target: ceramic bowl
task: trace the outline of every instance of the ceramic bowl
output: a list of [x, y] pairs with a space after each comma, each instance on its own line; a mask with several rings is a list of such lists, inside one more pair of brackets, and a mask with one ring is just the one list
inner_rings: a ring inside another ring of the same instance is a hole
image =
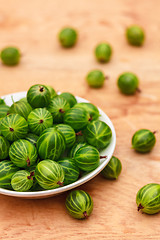
[[[99, 119], [103, 121], [109, 125], [112, 131], [112, 137], [111, 142], [107, 148], [103, 149], [104, 150], [100, 152], [101, 157], [102, 156], [106, 155], [108, 157], [100, 160], [100, 164], [96, 169], [82, 177], [75, 182], [66, 186], [65, 186], [51, 190], [38, 191], [34, 192], [18, 192], [1, 188], [0, 189], [0, 194], [6, 195], [14, 197], [24, 198], [31, 199], [45, 198], [53, 196], [75, 188], [78, 187], [87, 182], [93, 178], [101, 172], [107, 164], [112, 156], [115, 148], [116, 142], [116, 135], [115, 130], [113, 124], [107, 115], [100, 109], [99, 110], [100, 114], [100, 118]], [[18, 101], [22, 98], [26, 97], [26, 92], [17, 92], [19, 93], [14, 93], [1, 97], [6, 100], [5, 101], [7, 105], [12, 105], [12, 97], [14, 101]], [[76, 97], [77, 101], [80, 102], [88, 102], [87, 100], [80, 97]]]

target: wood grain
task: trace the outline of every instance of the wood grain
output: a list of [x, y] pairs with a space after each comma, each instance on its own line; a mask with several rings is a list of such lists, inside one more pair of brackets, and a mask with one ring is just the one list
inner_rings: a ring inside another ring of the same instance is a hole
[[[113, 121], [117, 135], [117, 143], [115, 155], [121, 159], [123, 166], [122, 174], [117, 181], [108, 181], [99, 176], [81, 187], [92, 195], [94, 202], [94, 210], [92, 216], [86, 221], [79, 221], [71, 218], [66, 212], [64, 204], [66, 193], [49, 199], [33, 200], [24, 200], [0, 195], [0, 239], [23, 240], [29, 239], [50, 240], [68, 239], [73, 240], [87, 239], [126, 240], [158, 240], [160, 233], [159, 223], [160, 215], [149, 216], [137, 212], [135, 200], [136, 194], [140, 187], [151, 182], [160, 182], [160, 56], [159, 52], [160, 46], [160, 22], [159, 18], [160, 6], [160, 0], [84, 0], [78, 1], [70, 0], [66, 1], [58, 0], [34, 0], [30, 1], [20, 0], [12, 0], [4, 1], [0, 0], [0, 48], [10, 45], [18, 46], [22, 53], [22, 60], [18, 67], [7, 67], [0, 64], [0, 95], [26, 90], [35, 83], [42, 83], [54, 86], [56, 90], [69, 91], [76, 95], [86, 98], [103, 109]], [[150, 154], [138, 154], [131, 149], [131, 139], [134, 132], [140, 128], [146, 128], [157, 131], [157, 144]], [[125, 71], [131, 71], [139, 75], [142, 93], [135, 96], [127, 97], [121, 94], [118, 90], [116, 83], [118, 75]], [[75, 48], [66, 50], [61, 48], [57, 40], [57, 32], [65, 25], [70, 25], [78, 29], [79, 35], [79, 40]], [[131, 24], [138, 24], [145, 28], [146, 40], [142, 48], [133, 47], [128, 45], [124, 36], [125, 28]], [[96, 90], [87, 88], [84, 78], [88, 71], [95, 68], [103, 70], [109, 78], [102, 89]], [[114, 50], [112, 60], [107, 64], [99, 64], [94, 60], [93, 51], [95, 45], [102, 41], [107, 41], [112, 45]]]

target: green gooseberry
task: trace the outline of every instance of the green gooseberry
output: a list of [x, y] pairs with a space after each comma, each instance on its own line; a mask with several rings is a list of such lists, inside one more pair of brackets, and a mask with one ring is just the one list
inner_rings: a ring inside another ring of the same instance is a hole
[[91, 171], [95, 169], [99, 166], [100, 161], [100, 157], [99, 152], [95, 147], [88, 145], [79, 148], [74, 155], [74, 158], [79, 169], [86, 171]]
[[79, 131], [86, 127], [89, 122], [90, 117], [88, 112], [83, 108], [75, 107], [74, 107], [70, 109], [65, 113], [64, 118], [64, 123], [70, 125], [75, 131]]
[[12, 188], [16, 191], [21, 192], [25, 192], [29, 190], [33, 185], [33, 177], [34, 173], [32, 171], [31, 173], [25, 170], [20, 170], [18, 171], [12, 176], [11, 181]]
[[112, 53], [112, 49], [110, 45], [111, 44], [105, 43], [101, 43], [97, 45], [95, 49], [95, 56], [97, 60], [98, 61], [102, 63], [105, 63], [109, 61], [111, 57]]
[[28, 116], [28, 123], [29, 131], [37, 135], [40, 135], [44, 130], [53, 126], [53, 119], [52, 115], [49, 111], [44, 108], [37, 108], [33, 110], [32, 110]]
[[7, 158], [9, 153], [9, 149], [10, 145], [8, 141], [5, 137], [1, 136], [0, 137], [0, 160], [3, 160]]
[[10, 107], [6, 105], [1, 104], [0, 107], [0, 118], [3, 118], [9, 114], [9, 109]]
[[86, 77], [86, 80], [89, 86], [95, 88], [99, 88], [103, 86], [104, 84], [104, 82], [106, 78], [103, 72], [99, 70], [93, 70], [89, 72]]
[[26, 120], [21, 116], [18, 114], [10, 114], [3, 118], [0, 122], [0, 127], [2, 134], [6, 139], [10, 141], [14, 141], [19, 139], [21, 138], [25, 138], [28, 132], [28, 124]]
[[18, 101], [14, 103], [13, 103], [9, 109], [9, 113], [13, 113], [18, 114], [26, 119], [27, 119], [27, 118], [29, 114], [32, 110], [32, 108], [29, 103], [28, 103], [24, 101]]
[[62, 167], [64, 171], [65, 175], [64, 180], [64, 185], [66, 185], [70, 184], [74, 182], [78, 179], [80, 172], [80, 171], [76, 164], [74, 159], [70, 158], [65, 158], [63, 159], [58, 161], [58, 162]]
[[140, 211], [140, 210], [145, 213], [150, 214], [154, 214], [160, 212], [160, 184], [152, 183], [150, 183], [141, 188], [138, 192], [136, 198], [136, 202], [138, 207], [138, 211]]
[[88, 143], [89, 144], [97, 148], [98, 149], [103, 149], [107, 147], [110, 144], [112, 136], [112, 132], [109, 126], [104, 122], [100, 120], [96, 120], [94, 121], [93, 121], [89, 124], [88, 124], [87, 128], [83, 130], [83, 134], [85, 135], [86, 140]]
[[26, 103], [28, 103], [27, 98], [28, 97], [23, 97], [25, 98], [21, 98], [19, 101], [19, 102], [24, 101]]
[[99, 112], [98, 108], [94, 105], [92, 103], [88, 103], [82, 102], [81, 103], [77, 103], [75, 106], [75, 107], [79, 107], [84, 109], [88, 112], [90, 116], [89, 121], [96, 120], [98, 119], [100, 115]]
[[64, 124], [59, 124], [54, 127], [59, 130], [62, 134], [64, 137], [66, 145], [66, 148], [69, 148], [73, 146], [76, 140], [76, 135], [74, 130], [71, 126]]
[[76, 135], [76, 143], [86, 143], [86, 139], [82, 132], [80, 131], [81, 132], [77, 132]]
[[132, 138], [132, 148], [141, 153], [146, 153], [150, 151], [151, 151], [155, 144], [156, 143], [155, 132], [151, 132], [150, 130], [146, 129], [141, 129], [137, 131], [136, 131]]
[[37, 141], [39, 137], [40, 136], [36, 136], [38, 135], [32, 133], [28, 133], [25, 138], [27, 140], [33, 144], [35, 146], [36, 146]]
[[48, 88], [48, 89], [50, 93], [52, 99], [53, 98], [57, 96], [57, 94], [53, 87], [52, 87], [48, 85], [45, 86]]
[[65, 140], [63, 135], [58, 129], [54, 128], [48, 128], [44, 130], [40, 136], [37, 142], [37, 146], [38, 152], [40, 158], [46, 160], [44, 159], [58, 160], [63, 153], [64, 153], [66, 147]]
[[69, 153], [69, 156], [70, 158], [74, 158], [75, 154], [79, 148], [80, 148], [87, 145], [86, 143], [75, 143], [73, 147], [71, 149]]
[[33, 183], [33, 184], [29, 191], [33, 192], [38, 191], [45, 191], [43, 190], [45, 189], [40, 186], [34, 176]]
[[68, 48], [74, 46], [77, 40], [78, 35], [77, 34], [76, 30], [72, 28], [68, 27], [67, 28], [63, 28], [59, 33], [58, 37], [61, 45], [66, 48]]
[[3, 188], [8, 189], [12, 189], [11, 184], [11, 179], [14, 173], [15, 173], [20, 169], [9, 160], [4, 160], [0, 162], [0, 187]]
[[49, 106], [47, 107], [48, 111], [52, 114], [53, 118], [53, 122], [56, 123], [63, 123], [64, 115], [66, 112], [66, 111], [70, 109], [70, 106], [68, 102], [63, 98], [59, 96], [57, 96], [52, 99], [51, 100]]
[[11, 144], [9, 151], [9, 156], [11, 160], [15, 165], [19, 167], [24, 168], [31, 166], [35, 164], [38, 157], [37, 150], [35, 146], [31, 143], [28, 141], [24, 139], [19, 139]]
[[37, 84], [32, 86], [31, 86], [27, 93], [27, 99], [28, 103], [33, 107], [31, 108], [40, 108], [47, 107], [49, 104], [51, 99], [51, 95], [49, 90], [48, 89], [45, 85]]
[[127, 95], [131, 95], [135, 93], [137, 91], [141, 91], [138, 88], [139, 83], [139, 79], [138, 78], [135, 74], [128, 72], [121, 74], [118, 79], [117, 83], [120, 90], [123, 94]]
[[70, 108], [72, 108], [77, 102], [77, 101], [74, 95], [68, 92], [64, 92], [59, 95], [59, 96], [63, 98], [70, 104]]
[[113, 156], [112, 157], [107, 165], [102, 171], [101, 173], [104, 178], [109, 179], [117, 179], [120, 174], [122, 169], [122, 165], [119, 159]]
[[64, 176], [64, 171], [61, 165], [54, 161], [50, 160], [46, 159], [48, 160], [44, 160], [38, 163], [37, 166], [35, 170], [35, 177], [39, 185], [45, 189], [50, 190], [48, 189], [53, 189], [57, 188], [61, 186], [63, 186]]
[[4, 48], [1, 52], [1, 59], [3, 63], [4, 64], [10, 66], [17, 65], [19, 63], [21, 55], [20, 52], [17, 48], [13, 47], [6, 47], [8, 48]]
[[145, 35], [144, 31], [141, 27], [136, 25], [133, 25], [129, 27], [126, 30], [126, 37], [129, 43], [130, 44], [135, 46], [139, 46], [143, 45], [145, 37]]
[[6, 105], [5, 101], [3, 100], [5, 99], [0, 98], [0, 105]]
[[93, 207], [93, 201], [90, 195], [86, 192], [82, 190], [75, 190], [71, 192], [69, 192], [71, 193], [67, 196], [65, 204], [69, 214], [74, 218], [79, 219], [87, 219], [90, 215], [92, 213]]

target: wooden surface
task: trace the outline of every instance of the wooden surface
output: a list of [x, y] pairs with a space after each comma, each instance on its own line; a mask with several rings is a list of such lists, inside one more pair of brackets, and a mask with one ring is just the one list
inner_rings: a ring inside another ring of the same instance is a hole
[[[49, 199], [33, 200], [24, 200], [0, 195], [0, 239], [24, 240], [29, 239], [52, 240], [79, 239], [133, 240], [160, 239], [160, 215], [149, 216], [137, 212], [135, 200], [136, 194], [140, 187], [151, 182], [160, 182], [160, 53], [160, 17], [160, 0], [116, 0], [82, 0], [78, 1], [72, 0], [63, 1], [59, 0], [11, 0], [5, 1], [0, 0], [0, 48], [10, 45], [18, 46], [22, 52], [22, 59], [19, 66], [13, 67], [0, 66], [0, 95], [26, 90], [35, 83], [42, 83], [54, 86], [55, 90], [69, 91], [76, 95], [86, 98], [103, 109], [113, 121], [117, 135], [117, 142], [115, 155], [121, 159], [123, 167], [122, 173], [117, 181], [108, 181], [98, 176], [80, 188], [90, 193], [94, 201], [94, 208], [92, 216], [86, 221], [80, 221], [73, 219], [66, 213], [64, 204], [67, 193]], [[142, 155], [135, 152], [131, 149], [131, 139], [134, 132], [141, 128], [147, 128], [153, 130], [158, 130], [156, 146], [151, 153]], [[118, 75], [125, 71], [131, 71], [139, 75], [142, 93], [135, 96], [127, 97], [121, 94], [118, 90], [116, 83]], [[79, 33], [79, 40], [75, 48], [66, 50], [61, 48], [57, 40], [57, 32], [65, 25], [76, 27]], [[128, 45], [124, 36], [125, 28], [131, 24], [138, 24], [144, 27], [146, 34], [146, 41], [142, 48], [132, 47]], [[96, 44], [102, 41], [110, 42], [114, 50], [112, 59], [110, 63], [101, 65], [96, 62], [93, 55], [93, 50]], [[109, 78], [102, 89], [96, 90], [88, 88], [84, 80], [86, 73], [95, 68], [103, 70]]]

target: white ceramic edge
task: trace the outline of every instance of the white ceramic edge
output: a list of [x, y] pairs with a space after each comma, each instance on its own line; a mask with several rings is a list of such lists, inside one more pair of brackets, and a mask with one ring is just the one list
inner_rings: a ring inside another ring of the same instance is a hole
[[[116, 135], [114, 127], [111, 121], [107, 115], [99, 108], [98, 107], [101, 117], [100, 115], [100, 119], [106, 122], [110, 127], [112, 131], [112, 140], [109, 146], [108, 146], [110, 149], [109, 154], [108, 154], [106, 159], [101, 160], [101, 164], [94, 170], [81, 178], [75, 182], [66, 186], [50, 190], [39, 191], [33, 192], [19, 192], [8, 190], [1, 188], [0, 189], [0, 194], [6, 195], [14, 197], [29, 198], [43, 198], [52, 196], [70, 190], [79, 186], [87, 182], [93, 178], [101, 172], [107, 164], [112, 156], [116, 145]], [[13, 95], [13, 99], [16, 101], [26, 96], [26, 92], [20, 92], [16, 93], [12, 93], [1, 97], [7, 101], [4, 102], [8, 103], [7, 99], [12, 97]], [[79, 101], [86, 102], [90, 102], [80, 97], [77, 97], [75, 98]], [[102, 156], [104, 151], [105, 153], [105, 148], [101, 153]]]

